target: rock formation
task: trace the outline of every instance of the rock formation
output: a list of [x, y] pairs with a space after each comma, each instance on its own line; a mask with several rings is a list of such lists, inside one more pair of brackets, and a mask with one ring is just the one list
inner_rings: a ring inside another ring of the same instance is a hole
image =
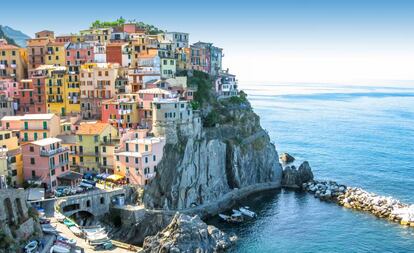
[[292, 163], [295, 161], [295, 158], [289, 154], [287, 153], [282, 153], [279, 158], [279, 159], [284, 165]]
[[174, 217], [169, 225], [163, 230], [154, 236], [150, 236], [145, 239], [143, 246], [143, 252], [148, 253], [189, 252], [201, 252], [205, 253], [214, 252], [222, 252], [229, 248], [234, 242], [236, 238], [234, 237], [230, 237], [215, 227], [213, 226], [209, 226], [202, 221], [198, 216], [191, 217], [187, 215], [177, 213]]
[[249, 103], [239, 98], [218, 101], [213, 99], [204, 105], [199, 118], [196, 113], [191, 123], [169, 126], [165, 126], [162, 130], [167, 136], [167, 143], [164, 149], [163, 159], [158, 166], [156, 176], [145, 190], [144, 201], [148, 208], [160, 208], [172, 210], [178, 210], [201, 205], [205, 206], [212, 205], [225, 194], [237, 189], [249, 187], [254, 191], [255, 185], [259, 186], [264, 183], [271, 183], [275, 189], [280, 186], [282, 172], [275, 146], [271, 143], [268, 134], [260, 127], [260, 119], [253, 111]]
[[21, 243], [33, 236], [42, 234], [39, 222], [38, 222], [36, 214], [31, 210], [26, 201], [26, 192], [22, 189], [1, 189], [0, 192], [0, 253], [4, 252], [18, 252]]
[[302, 187], [303, 184], [312, 180], [313, 180], [313, 174], [310, 166], [308, 162], [306, 161], [300, 165], [298, 169], [293, 165], [284, 167], [283, 170], [282, 185], [283, 187], [292, 188], [298, 188]]

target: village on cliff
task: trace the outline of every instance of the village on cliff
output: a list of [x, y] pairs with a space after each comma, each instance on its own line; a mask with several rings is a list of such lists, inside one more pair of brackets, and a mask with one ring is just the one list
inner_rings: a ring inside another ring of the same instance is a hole
[[[40, 213], [44, 212], [44, 200], [51, 199], [57, 200], [92, 192], [98, 192], [97, 201], [81, 203], [99, 210], [99, 205], [115, 202], [122, 206], [125, 186], [144, 187], [157, 175], [157, 166], [162, 159], [164, 146], [168, 143], [168, 128], [178, 125], [187, 125], [198, 119], [197, 85], [192, 80], [194, 76], [205, 76], [211, 83], [217, 98], [227, 98], [239, 95], [236, 76], [222, 69], [223, 50], [207, 42], [189, 43], [189, 33], [162, 31], [154, 27], [135, 22], [128, 23], [121, 18], [114, 22], [94, 22], [89, 29], [83, 30], [77, 34], [57, 35], [52, 31], [45, 30], [36, 33], [34, 38], [27, 40], [27, 48], [21, 48], [0, 38], [0, 217], [4, 224], [0, 238], [13, 237], [27, 241], [36, 231], [35, 219], [31, 219], [31, 209], [36, 208]], [[75, 213], [80, 207], [77, 203], [67, 206], [66, 213]]]

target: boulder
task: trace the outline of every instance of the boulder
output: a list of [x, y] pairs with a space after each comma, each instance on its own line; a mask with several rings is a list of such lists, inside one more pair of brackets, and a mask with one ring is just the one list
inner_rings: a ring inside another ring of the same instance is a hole
[[313, 174], [310, 167], [309, 163], [306, 161], [300, 165], [298, 169], [297, 170], [295, 166], [287, 166], [283, 168], [282, 179], [282, 186], [289, 188], [301, 188], [303, 184], [313, 180]]
[[149, 253], [189, 252], [202, 252], [204, 253], [223, 252], [234, 244], [237, 239], [235, 236], [231, 237], [224, 233], [220, 230], [213, 226], [210, 226], [203, 222], [197, 215], [192, 217], [184, 214], [176, 213], [170, 224], [165, 229], [153, 236], [146, 237], [144, 241], [142, 252]]
[[289, 154], [287, 153], [282, 153], [279, 158], [280, 161], [284, 164], [289, 164], [294, 162], [295, 160], [295, 158]]

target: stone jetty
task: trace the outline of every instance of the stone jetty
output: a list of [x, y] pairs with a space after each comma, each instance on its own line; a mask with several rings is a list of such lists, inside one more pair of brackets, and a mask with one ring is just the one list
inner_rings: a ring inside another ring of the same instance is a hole
[[414, 227], [414, 205], [405, 204], [391, 197], [386, 197], [365, 191], [359, 188], [349, 187], [337, 183], [333, 181], [322, 181], [312, 180], [302, 184], [302, 189], [307, 191], [323, 201], [329, 201], [334, 202], [346, 208], [354, 209], [368, 212], [380, 218], [387, 219], [391, 221], [397, 222], [403, 225]]

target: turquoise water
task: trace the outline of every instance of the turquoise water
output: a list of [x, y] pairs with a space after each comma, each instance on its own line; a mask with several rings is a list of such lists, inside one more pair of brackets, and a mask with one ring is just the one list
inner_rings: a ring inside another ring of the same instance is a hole
[[[289, 152], [299, 160], [309, 160], [317, 179], [331, 179], [350, 186], [357, 186], [382, 195], [392, 196], [408, 203], [414, 203], [414, 89], [408, 85], [390, 86], [334, 85], [291, 85], [280, 85], [243, 86], [252, 105], [261, 118], [262, 125], [269, 133], [279, 152]], [[263, 193], [243, 202], [259, 213], [259, 218], [239, 226], [226, 225], [215, 220], [211, 221], [225, 231], [236, 233], [240, 239], [233, 252], [414, 252], [414, 229], [406, 228], [365, 213], [350, 210], [331, 204], [322, 202], [306, 194], [283, 190], [276, 192]]]

